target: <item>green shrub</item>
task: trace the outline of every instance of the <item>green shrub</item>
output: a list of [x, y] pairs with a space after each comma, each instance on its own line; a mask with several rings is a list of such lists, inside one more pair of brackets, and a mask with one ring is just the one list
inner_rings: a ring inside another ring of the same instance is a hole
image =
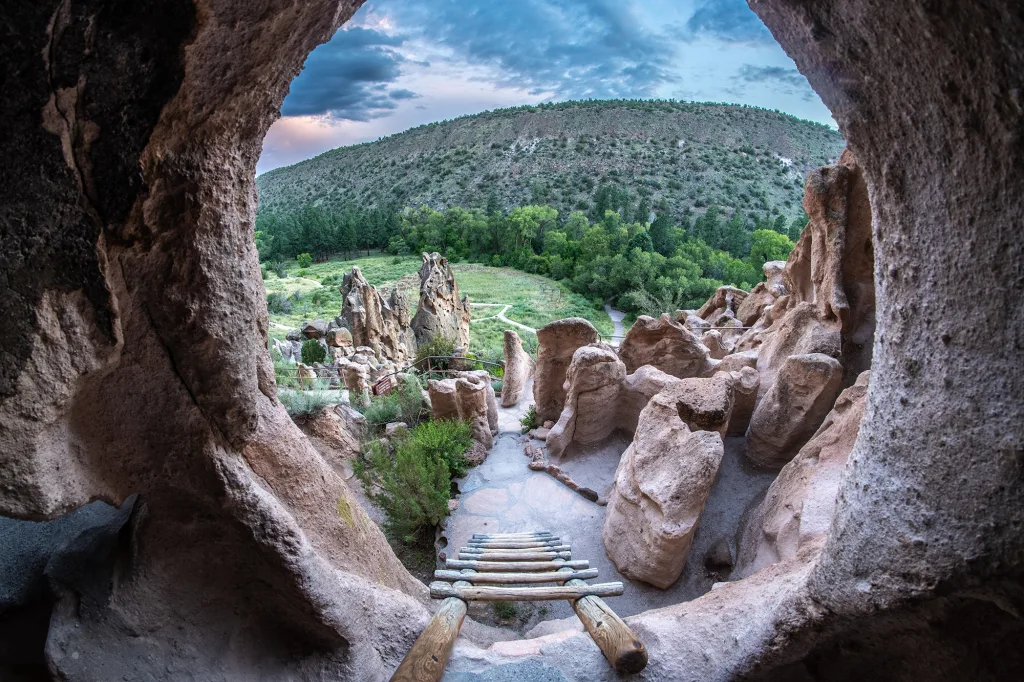
[[423, 449], [408, 446], [411, 438], [399, 443], [393, 458], [379, 441], [371, 441], [367, 447], [367, 466], [359, 468], [359, 475], [367, 494], [382, 510], [385, 516], [384, 528], [388, 533], [402, 542], [410, 544], [418, 542], [447, 515], [450, 495], [451, 479], [448, 467], [442, 459], [429, 456]]
[[532, 403], [523, 417], [521, 418], [520, 423], [522, 427], [522, 433], [526, 433], [533, 429], [537, 428], [539, 425], [537, 419], [536, 406]]
[[300, 268], [305, 269], [311, 267], [313, 260], [311, 254], [307, 253], [301, 253], [295, 256]]
[[264, 263], [260, 263], [261, 279], [266, 280], [268, 276], [268, 266]]
[[492, 387], [496, 394], [500, 394], [503, 388], [503, 381], [491, 381]]
[[327, 390], [326, 381], [318, 380], [312, 390], [282, 390], [278, 392], [278, 398], [285, 408], [289, 415], [294, 416], [310, 415], [318, 412], [330, 405], [337, 402]]
[[301, 354], [302, 362], [307, 365], [311, 365], [314, 363], [322, 363], [326, 357], [326, 351], [317, 339], [308, 339], [301, 345]]
[[411, 374], [403, 379], [398, 387], [393, 393], [399, 406], [402, 420], [411, 427], [419, 423], [423, 415], [425, 406], [422, 391], [422, 386], [417, 378]]
[[410, 432], [410, 438], [402, 445], [421, 449], [426, 456], [438, 457], [446, 463], [451, 477], [463, 476], [469, 466], [465, 454], [471, 444], [472, 437], [469, 423], [459, 420], [437, 420], [422, 422]]
[[379, 428], [385, 426], [386, 424], [400, 420], [402, 416], [402, 409], [396, 394], [392, 393], [384, 396], [376, 396], [372, 397], [369, 404], [362, 409], [363, 416], [365, 417], [369, 426]]
[[277, 292], [267, 294], [266, 299], [268, 312], [274, 314], [289, 314], [292, 309], [292, 303], [285, 297], [283, 293]]
[[[455, 348], [455, 340], [453, 339], [438, 336], [427, 343], [420, 346], [417, 350], [416, 361], [418, 370], [425, 371], [427, 364], [425, 358], [432, 356], [450, 356], [454, 354]], [[430, 362], [430, 366], [435, 369], [447, 369], [449, 365], [449, 361], [432, 359]]]

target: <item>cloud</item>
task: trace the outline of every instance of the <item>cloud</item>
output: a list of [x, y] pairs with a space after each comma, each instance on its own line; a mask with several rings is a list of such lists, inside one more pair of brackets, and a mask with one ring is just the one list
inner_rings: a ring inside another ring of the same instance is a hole
[[707, 35], [732, 43], [774, 43], [774, 38], [758, 17], [750, 9], [745, 0], [706, 0], [686, 22], [686, 27], [691, 37]]
[[404, 57], [394, 49], [404, 43], [403, 37], [361, 27], [339, 30], [332, 39], [312, 52], [307, 59], [303, 70], [293, 83], [282, 107], [282, 116], [308, 116], [327, 115], [333, 118], [362, 121], [386, 115], [397, 106], [394, 99], [406, 99], [416, 94], [406, 90], [395, 90], [389, 95], [387, 87], [399, 78]]
[[390, 12], [399, 31], [409, 38], [445, 51], [451, 58], [492, 70], [495, 86], [519, 88], [532, 93], [550, 93], [556, 98], [629, 98], [653, 96], [659, 86], [677, 79], [672, 67], [674, 47], [667, 37], [646, 25], [637, 14], [635, 3], [616, 0], [519, 0], [512, 2], [489, 0], [376, 0], [368, 11]]
[[[757, 66], [750, 64], [744, 64], [738, 71], [736, 76], [732, 77], [731, 81], [758, 84], [770, 84], [777, 88], [779, 92], [789, 95], [798, 95], [805, 101], [812, 101], [815, 95], [809, 83], [804, 76], [795, 69], [778, 66]], [[742, 92], [741, 88], [734, 87], [726, 91], [738, 96]]]
[[407, 89], [396, 89], [389, 92], [389, 97], [396, 100], [401, 100], [414, 99], [422, 96], [417, 93]]

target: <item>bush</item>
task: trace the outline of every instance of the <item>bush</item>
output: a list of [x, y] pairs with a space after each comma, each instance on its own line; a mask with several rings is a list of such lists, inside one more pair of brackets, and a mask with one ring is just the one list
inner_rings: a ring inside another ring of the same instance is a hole
[[402, 416], [402, 409], [396, 394], [392, 393], [384, 396], [376, 396], [372, 397], [369, 404], [362, 409], [363, 415], [371, 427], [380, 428], [391, 422], [399, 421]]
[[292, 303], [285, 297], [283, 293], [277, 292], [267, 294], [266, 299], [268, 312], [274, 314], [289, 314], [292, 309]]
[[507, 621], [515, 618], [518, 612], [517, 606], [514, 602], [500, 601], [495, 601], [493, 604], [493, 609], [496, 616], [499, 620]]
[[503, 388], [503, 381], [491, 381], [492, 388], [496, 394], [500, 394]]
[[393, 393], [396, 397], [400, 409], [402, 421], [411, 427], [419, 423], [423, 415], [425, 405], [422, 392], [422, 386], [415, 376], [409, 375], [402, 380], [398, 387]]
[[268, 266], [264, 263], [260, 264], [261, 279], [266, 280], [268, 276]]
[[393, 458], [388, 452], [386, 447], [376, 440], [368, 444], [367, 467], [361, 467], [357, 472], [367, 494], [382, 510], [385, 516], [384, 528], [388, 533], [402, 542], [411, 544], [424, 539], [425, 532], [438, 524], [447, 515], [451, 483], [450, 474], [446, 463], [439, 458], [430, 457], [421, 449], [407, 446], [411, 439], [399, 443]]
[[278, 392], [278, 398], [285, 408], [289, 415], [294, 416], [310, 415], [318, 412], [330, 405], [337, 402], [326, 390], [326, 382], [319, 379], [312, 390], [282, 390]]
[[535, 404], [531, 404], [528, 409], [525, 415], [521, 418], [520, 423], [522, 427], [522, 433], [526, 433], [538, 427], [536, 408]]
[[[454, 354], [455, 348], [455, 340], [453, 339], [438, 336], [429, 342], [420, 346], [417, 350], [416, 358], [417, 368], [422, 371], [426, 370], [426, 358], [433, 356], [450, 356]], [[449, 362], [445, 360], [430, 360], [431, 367], [437, 369], [448, 369]]]
[[365, 456], [366, 464], [355, 469], [367, 493], [385, 514], [385, 529], [393, 536], [405, 543], [425, 541], [426, 531], [437, 525], [448, 513], [452, 476], [464, 474], [467, 464], [465, 453], [471, 443], [470, 425], [461, 421], [427, 421], [410, 430], [407, 437], [396, 442], [394, 458], [379, 441], [369, 442]]
[[301, 354], [302, 362], [307, 365], [311, 365], [314, 363], [323, 363], [326, 357], [326, 351], [317, 339], [308, 339], [301, 345]]
[[312, 265], [313, 261], [311, 254], [307, 253], [301, 253], [296, 256], [296, 259], [301, 269], [305, 269], [310, 267]]

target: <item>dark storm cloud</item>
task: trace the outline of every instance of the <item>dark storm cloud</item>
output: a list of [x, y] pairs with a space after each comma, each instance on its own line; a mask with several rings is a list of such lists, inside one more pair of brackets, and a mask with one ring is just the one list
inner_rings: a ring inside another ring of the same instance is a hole
[[282, 115], [289, 116], [328, 114], [335, 118], [363, 121], [386, 115], [397, 106], [395, 100], [417, 97], [416, 93], [403, 89], [388, 92], [388, 85], [399, 78], [404, 57], [393, 49], [403, 44], [404, 38], [369, 29], [358, 27], [340, 31], [327, 43], [314, 50], [307, 59], [303, 71], [294, 81], [282, 107]]
[[706, 0], [687, 21], [686, 28], [691, 36], [708, 35], [730, 42], [745, 43], [774, 43], [772, 35], [757, 16], [750, 9], [745, 0]]
[[645, 28], [626, 3], [616, 0], [518, 0], [513, 2], [490, 0], [379, 0], [371, 5], [371, 10], [390, 13], [410, 36], [449, 50], [472, 65], [493, 67], [496, 74], [493, 80], [497, 85], [524, 88], [533, 93], [554, 92], [557, 98], [650, 97], [661, 84], [676, 80], [671, 70], [674, 49], [665, 36]]

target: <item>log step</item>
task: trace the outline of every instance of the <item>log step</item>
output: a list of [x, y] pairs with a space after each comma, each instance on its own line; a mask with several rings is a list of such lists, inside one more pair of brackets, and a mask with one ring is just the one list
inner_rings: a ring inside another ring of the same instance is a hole
[[571, 559], [571, 553], [566, 551], [564, 552], [533, 552], [503, 551], [489, 551], [487, 552], [460, 552], [459, 559], [485, 561], [526, 561], [562, 559], [567, 560]]
[[[471, 545], [461, 548], [459, 552], [476, 552], [499, 551], [508, 552], [512, 551], [521, 552], [550, 552], [571, 551], [571, 545], [567, 544], [552, 544], [529, 547], [517, 546], [506, 547], [498, 545]], [[515, 543], [503, 543], [506, 545]]]
[[524, 549], [529, 548], [540, 548], [560, 545], [564, 543], [560, 540], [526, 541], [528, 542], [514, 541], [488, 540], [487, 541], [469, 540], [466, 545], [470, 547], [491, 548]]
[[527, 572], [554, 571], [561, 568], [584, 569], [589, 568], [589, 561], [583, 560], [523, 561], [490, 561], [447, 559], [445, 568], [456, 569], [471, 569], [479, 571], [512, 572]]
[[582, 580], [596, 578], [598, 574], [598, 568], [575, 570], [569, 569], [563, 572], [521, 573], [505, 573], [446, 570], [442, 569], [435, 570], [434, 575], [435, 579], [449, 581], [463, 580], [475, 584], [483, 583], [492, 584], [510, 584], [533, 583], [560, 582], [570, 579], [578, 579]]
[[466, 587], [440, 581], [435, 581], [430, 584], [431, 597], [437, 599], [456, 597], [465, 601], [532, 601], [555, 600], [576, 600], [587, 596], [606, 597], [623, 595], [624, 585], [620, 582], [603, 583], [594, 585], [569, 585], [557, 587], [510, 587], [476, 586]]
[[552, 533], [549, 531], [540, 531], [536, 532], [512, 533], [474, 533], [472, 537], [475, 539], [480, 538], [482, 539], [493, 538], [507, 539], [512, 538], [537, 537], [551, 537]]

